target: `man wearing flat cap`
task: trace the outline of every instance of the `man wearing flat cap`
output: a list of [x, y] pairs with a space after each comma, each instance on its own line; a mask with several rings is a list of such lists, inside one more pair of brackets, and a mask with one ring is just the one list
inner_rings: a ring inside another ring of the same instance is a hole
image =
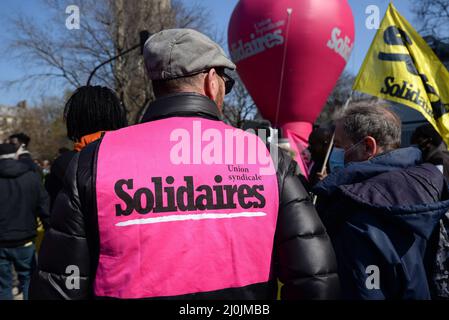
[[[234, 82], [227, 73], [236, 67], [226, 56], [222, 48], [206, 36], [191, 29], [172, 29], [159, 32], [148, 39], [144, 49], [145, 66], [152, 83], [156, 100], [150, 104], [140, 124], [105, 134], [103, 138], [89, 145], [73, 159], [65, 178], [65, 186], [56, 201], [52, 214], [52, 225], [43, 242], [39, 262], [39, 271], [33, 278], [29, 295], [35, 299], [144, 298], [207, 299], [276, 299], [278, 280], [282, 283], [281, 297], [285, 299], [336, 299], [340, 293], [334, 252], [325, 230], [299, 179], [294, 175], [296, 164], [286, 153], [269, 147], [257, 136], [229, 126], [220, 120], [224, 96], [231, 91]], [[65, 270], [70, 265], [79, 267], [79, 277], [75, 282]], [[68, 288], [77, 285], [77, 291]]]

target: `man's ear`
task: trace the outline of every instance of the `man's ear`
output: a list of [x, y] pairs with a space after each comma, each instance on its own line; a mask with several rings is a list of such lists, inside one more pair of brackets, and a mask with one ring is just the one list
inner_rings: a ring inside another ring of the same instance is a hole
[[213, 68], [211, 69], [210, 69], [205, 78], [204, 85], [204, 91], [207, 97], [208, 96], [211, 100], [215, 101], [219, 93], [219, 85], [218, 75], [215, 69]]
[[365, 152], [368, 159], [369, 159], [375, 156], [376, 156], [379, 151], [379, 148], [376, 141], [373, 137], [369, 136], [365, 137], [364, 140]]

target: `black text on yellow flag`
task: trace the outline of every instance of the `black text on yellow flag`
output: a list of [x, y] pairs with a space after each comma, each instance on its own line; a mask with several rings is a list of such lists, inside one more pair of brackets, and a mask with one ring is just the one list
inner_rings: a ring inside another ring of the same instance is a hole
[[353, 86], [354, 90], [377, 96], [381, 98], [400, 103], [415, 109], [422, 113], [427, 120], [433, 125], [449, 146], [449, 72], [425, 41], [399, 13], [391, 3], [370, 48]]

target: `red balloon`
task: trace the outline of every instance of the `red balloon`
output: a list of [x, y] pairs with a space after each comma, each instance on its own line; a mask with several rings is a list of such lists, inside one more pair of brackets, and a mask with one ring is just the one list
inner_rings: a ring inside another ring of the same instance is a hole
[[240, 0], [233, 12], [229, 25], [228, 36], [229, 47], [232, 58], [237, 65], [239, 74], [261, 113], [276, 126], [281, 126], [291, 122], [302, 122], [313, 123], [321, 111], [330, 93], [348, 61], [353, 46], [354, 32], [354, 21], [351, 9], [346, 0]]
[[341, 73], [346, 65], [353, 47], [354, 35], [354, 21], [351, 9], [346, 0], [240, 0], [233, 12], [228, 29], [228, 44], [232, 59], [237, 65], [237, 71], [256, 104], [261, 114], [275, 126], [282, 129], [283, 136], [289, 139], [291, 148], [298, 154], [296, 158], [305, 176], [307, 176], [306, 165], [301, 161], [301, 153], [307, 146], [308, 137], [312, 129], [312, 123], [316, 120]]

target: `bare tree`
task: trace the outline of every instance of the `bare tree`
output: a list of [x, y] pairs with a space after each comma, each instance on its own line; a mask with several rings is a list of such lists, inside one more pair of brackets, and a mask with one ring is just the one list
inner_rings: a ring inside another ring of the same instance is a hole
[[[172, 27], [176, 25], [175, 14], [172, 10], [169, 1], [163, 0], [140, 1], [136, 0], [117, 0], [111, 1], [111, 5], [113, 12], [113, 28], [114, 42], [117, 55], [139, 43], [139, 31], [144, 30], [154, 33], [166, 28]], [[150, 81], [147, 78], [142, 57], [137, 50], [129, 54], [124, 55], [117, 59], [113, 65], [114, 71], [110, 73], [115, 76], [115, 88], [121, 99], [125, 104], [130, 112], [130, 120], [135, 121], [139, 111], [153, 99]]]
[[437, 39], [441, 41], [445, 41], [449, 40], [449, 0], [413, 0], [413, 5], [412, 10], [416, 15], [417, 21], [420, 25], [420, 32], [424, 35], [432, 35]]
[[316, 122], [317, 124], [329, 122], [333, 117], [336, 112], [344, 106], [347, 100], [351, 96], [353, 83], [354, 83], [355, 77], [351, 74], [347, 72], [343, 72], [336, 84], [332, 92], [329, 96]]
[[[197, 5], [186, 7], [178, 1], [162, 0], [44, 0], [49, 18], [45, 23], [38, 23], [33, 17], [20, 15], [12, 17], [10, 34], [11, 36], [9, 50], [17, 60], [22, 62], [29, 73], [23, 78], [9, 81], [3, 84], [9, 86], [27, 84], [40, 90], [56, 85], [72, 89], [85, 84], [89, 75], [96, 65], [117, 55], [138, 43], [140, 30], [147, 30], [152, 33], [171, 27], [189, 27], [206, 30], [210, 27], [207, 10]], [[140, 52], [135, 50], [98, 70], [93, 80], [93, 84], [105, 85], [115, 89], [128, 110], [130, 121], [134, 121], [139, 111], [153, 98], [150, 81], [146, 77]], [[66, 6], [76, 4], [80, 10], [80, 30], [68, 30], [65, 26]]]
[[241, 80], [235, 72], [232, 76], [236, 81], [232, 93], [227, 96], [224, 103], [223, 108], [223, 115], [224, 121], [231, 125], [235, 127], [242, 128], [245, 121], [254, 119], [258, 112], [257, 108], [252, 99]]
[[378, 98], [376, 97], [352, 90], [353, 85], [355, 80], [355, 76], [345, 71], [344, 71], [339, 78], [332, 92], [329, 96], [326, 103], [321, 112], [316, 122], [317, 125], [324, 124], [331, 122], [335, 114], [341, 110], [345, 105], [349, 98], [351, 97], [352, 102], [378, 100]]
[[23, 132], [31, 137], [29, 149], [33, 157], [42, 160], [46, 159], [51, 160], [55, 158], [58, 154], [58, 149], [62, 147], [71, 147], [71, 142], [67, 139], [66, 128], [62, 120], [62, 113], [64, 102], [64, 98], [48, 97], [42, 99], [36, 106], [20, 108], [16, 109], [18, 122], [8, 128], [8, 135], [15, 133]]

